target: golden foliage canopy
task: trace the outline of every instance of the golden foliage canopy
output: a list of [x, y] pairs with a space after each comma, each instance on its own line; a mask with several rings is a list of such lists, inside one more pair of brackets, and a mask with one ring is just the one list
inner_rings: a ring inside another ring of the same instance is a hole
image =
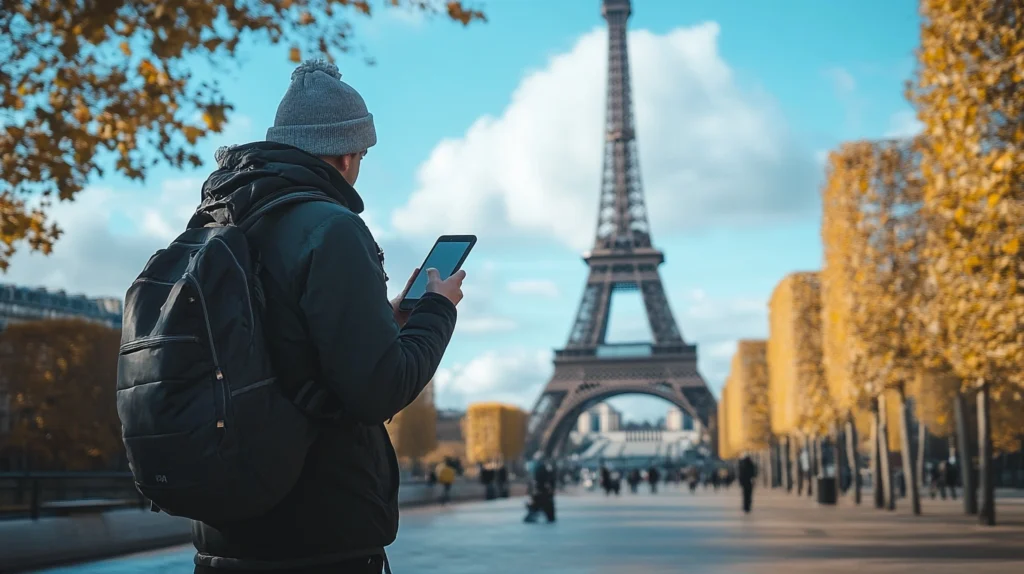
[[926, 142], [922, 149], [921, 170], [925, 185], [925, 209], [931, 222], [926, 244], [931, 288], [936, 304], [931, 306], [928, 321], [929, 333], [945, 340], [945, 358], [967, 388], [984, 382], [994, 386], [993, 395], [1012, 396], [1024, 383], [1024, 278], [1024, 80], [1024, 4], [1015, 0], [921, 0], [921, 42], [914, 82], [907, 89], [924, 127]]
[[[234, 60], [243, 41], [248, 39], [291, 44], [290, 59], [298, 61], [306, 54], [334, 55], [355, 49], [351, 23], [354, 15], [371, 16], [369, 0], [165, 0], [158, 2], [111, 0], [103, 2], [0, 0], [0, 111], [0, 257], [0, 270], [5, 269], [19, 242], [25, 239], [31, 249], [49, 253], [61, 231], [46, 218], [49, 199], [72, 200], [93, 173], [102, 175], [108, 166], [128, 178], [142, 179], [149, 167], [162, 161], [174, 167], [201, 165], [193, 146], [200, 139], [221, 129], [232, 106], [225, 101], [217, 84], [197, 80], [190, 71], [202, 57], [219, 70]], [[463, 24], [485, 19], [483, 13], [454, 0], [380, 0], [387, 7], [436, 13]], [[38, 206], [23, 199], [26, 194], [42, 194], [44, 201]]]
[[891, 453], [902, 452], [901, 422], [900, 418], [902, 414], [898, 394], [894, 389], [886, 389], [881, 392], [885, 395], [885, 406], [886, 410], [884, 415], [887, 428], [888, 448]]
[[954, 404], [957, 394], [961, 389], [960, 379], [953, 373], [947, 370], [942, 371], [929, 369], [921, 371], [913, 380], [908, 390], [913, 397], [915, 405], [915, 414], [920, 421], [926, 425], [931, 433], [937, 436], [951, 436], [955, 434]]
[[733, 357], [728, 383], [730, 407], [727, 415], [729, 444], [736, 453], [767, 448], [771, 439], [771, 424], [769, 406], [768, 387], [769, 383], [766, 356], [766, 340], [741, 340]]
[[463, 433], [466, 439], [466, 456], [470, 463], [486, 463], [494, 461], [508, 461], [515, 460], [522, 456], [525, 445], [527, 413], [516, 406], [490, 402], [470, 404], [465, 416]]
[[397, 456], [403, 459], [420, 459], [430, 453], [437, 447], [436, 410], [434, 405], [431, 382], [418, 397], [395, 416], [391, 422], [387, 425], [387, 429], [395, 448]]
[[857, 232], [860, 216], [855, 196], [848, 190], [848, 183], [857, 171], [864, 144], [845, 144], [829, 154], [822, 194], [823, 207], [822, 230], [824, 265], [821, 273], [823, 362], [830, 394], [841, 414], [862, 406], [857, 385], [867, 374], [865, 359], [850, 348], [850, 343], [857, 335], [853, 323], [853, 301], [851, 290], [856, 280], [858, 260], [854, 251], [853, 239]]
[[[953, 436], [955, 432], [954, 403], [957, 393], [964, 392], [959, 378], [949, 370], [941, 371], [928, 370], [919, 376], [912, 390], [916, 416], [926, 425], [931, 433], [940, 436]], [[1000, 385], [993, 388], [989, 413], [994, 452], [1010, 453], [1018, 451], [1024, 438], [1024, 422], [1021, 415], [1024, 411], [1024, 393], [1013, 385]], [[977, 427], [976, 392], [965, 392], [967, 425], [973, 433]]]
[[836, 418], [825, 376], [822, 356], [821, 309], [821, 295], [819, 274], [813, 271], [789, 274], [776, 286], [769, 304], [770, 335], [767, 344], [767, 360], [769, 376], [769, 401], [771, 409], [770, 417], [773, 434], [781, 435], [796, 432], [811, 434], [824, 434]]
[[729, 434], [730, 427], [729, 416], [730, 403], [729, 382], [728, 379], [722, 389], [721, 397], [717, 406], [717, 418], [716, 422], [718, 435], [718, 457], [724, 460], [734, 458], [736, 454], [733, 448]]
[[49, 320], [11, 325], [0, 334], [0, 384], [6, 386], [12, 400], [11, 409], [14, 420], [9, 445], [29, 452], [36, 461], [58, 470], [86, 470], [101, 467], [122, 452], [121, 429], [116, 410], [115, 394], [120, 332], [101, 325], [78, 320]]
[[915, 378], [921, 366], [921, 347], [928, 342], [922, 335], [920, 316], [916, 311], [920, 303], [924, 274], [923, 247], [925, 227], [921, 212], [922, 194], [918, 166], [919, 157], [918, 144], [913, 140], [845, 143], [831, 158], [831, 170], [823, 193], [826, 212], [823, 225], [823, 235], [826, 245], [826, 334], [826, 362], [830, 378], [835, 370], [837, 393], [844, 408], [851, 409], [864, 404], [884, 389], [904, 384]]
[[993, 387], [990, 402], [990, 423], [992, 431], [992, 437], [993, 449], [995, 453], [1010, 453], [1017, 452], [1021, 449], [1024, 438], [1024, 392], [1018, 387], [1004, 384]]

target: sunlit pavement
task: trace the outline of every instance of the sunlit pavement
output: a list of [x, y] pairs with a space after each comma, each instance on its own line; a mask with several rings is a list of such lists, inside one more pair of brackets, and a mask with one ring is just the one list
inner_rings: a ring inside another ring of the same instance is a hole
[[[603, 494], [585, 493], [558, 497], [558, 522], [523, 524], [523, 499], [403, 510], [399, 539], [388, 551], [395, 574], [537, 573], [765, 573], [856, 572], [862, 574], [885, 572], [954, 572], [958, 573], [1024, 572], [1024, 505], [1017, 500], [1000, 501], [1000, 527], [979, 527], [974, 518], [961, 516], [956, 503], [925, 500], [925, 517], [912, 517], [905, 502], [893, 513], [866, 507], [818, 507], [808, 499], [763, 491], [755, 494], [754, 512], [747, 517], [740, 512], [740, 491], [699, 491], [694, 496], [682, 489], [668, 489], [651, 496], [644, 487], [639, 494], [607, 498]], [[192, 572], [192, 547], [176, 548], [72, 567], [48, 570], [46, 574], [174, 574]]]

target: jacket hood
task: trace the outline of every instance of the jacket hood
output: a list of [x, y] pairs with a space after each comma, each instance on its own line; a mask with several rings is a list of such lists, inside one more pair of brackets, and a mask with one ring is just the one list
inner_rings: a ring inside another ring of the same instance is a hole
[[290, 145], [266, 141], [219, 148], [215, 155], [218, 167], [203, 184], [201, 203], [188, 224], [188, 228], [201, 227], [208, 223], [235, 224], [240, 221], [257, 205], [271, 198], [294, 191], [316, 189], [358, 215], [364, 210], [364, 203], [360, 196], [335, 168], [322, 160]]

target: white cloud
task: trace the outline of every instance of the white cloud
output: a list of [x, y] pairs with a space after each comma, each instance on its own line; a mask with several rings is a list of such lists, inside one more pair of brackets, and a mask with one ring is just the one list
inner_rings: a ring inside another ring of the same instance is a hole
[[392, 21], [414, 27], [421, 27], [425, 22], [427, 17], [426, 13], [422, 10], [398, 7], [387, 8], [383, 13], [385, 18]]
[[75, 201], [54, 204], [47, 213], [65, 231], [49, 257], [32, 252], [23, 243], [13, 258], [8, 272], [0, 277], [0, 281], [30, 286], [40, 286], [93, 296], [122, 296], [153, 253], [181, 233], [201, 199], [201, 187], [207, 171], [214, 169], [213, 152], [217, 146], [246, 140], [253, 129], [253, 122], [247, 115], [235, 114], [223, 131], [198, 146], [197, 152], [207, 162], [203, 170], [134, 187], [116, 188], [103, 185], [89, 186], [77, 195]]
[[517, 322], [510, 318], [498, 316], [486, 316], [474, 316], [459, 319], [456, 328], [456, 332], [476, 334], [506, 332], [515, 330], [518, 326]]
[[890, 117], [888, 130], [884, 136], [888, 138], [901, 138], [912, 137], [920, 134], [923, 129], [923, 123], [919, 121], [914, 111], [910, 110], [903, 110], [894, 114]]
[[[554, 238], [577, 250], [591, 245], [595, 226], [602, 160], [607, 32], [598, 29], [581, 37], [571, 51], [553, 57], [545, 68], [525, 76], [500, 117], [480, 117], [461, 138], [441, 141], [417, 171], [418, 186], [406, 204], [392, 213], [392, 227], [406, 235], [429, 236], [457, 227], [493, 240], [526, 234]], [[630, 34], [630, 49], [642, 174], [655, 236], [706, 226], [769, 223], [813, 206], [818, 169], [812, 153], [797, 146], [770, 97], [741, 91], [717, 50], [718, 24], [709, 23], [660, 35], [641, 30]]]
[[14, 257], [8, 273], [0, 277], [2, 281], [31, 286], [40, 286], [96, 296], [122, 296], [153, 253], [164, 246], [181, 232], [199, 202], [201, 180], [193, 178], [164, 180], [156, 193], [136, 189], [119, 190], [103, 187], [90, 187], [82, 191], [73, 203], [59, 203], [52, 207], [50, 215], [65, 232], [48, 257], [22, 247]]
[[827, 165], [828, 157], [831, 150], [818, 150], [814, 152], [815, 161], [823, 168]]
[[704, 378], [717, 396], [729, 371], [731, 360], [737, 340], [748, 338], [766, 338], [768, 329], [767, 300], [745, 297], [713, 297], [699, 289], [683, 295], [684, 306], [675, 315], [685, 338], [689, 342], [698, 344], [698, 366]]
[[[360, 214], [360, 217], [367, 226], [376, 241], [382, 243], [393, 238], [393, 234], [381, 224], [375, 211], [368, 209]], [[409, 269], [410, 273], [412, 268]]]
[[549, 298], [557, 298], [559, 295], [559, 290], [557, 285], [554, 281], [543, 279], [523, 279], [509, 282], [507, 288], [509, 292], [516, 295], [537, 296]]
[[824, 71], [825, 75], [830, 79], [836, 92], [841, 95], [850, 95], [855, 92], [857, 84], [855, 79], [851, 73], [842, 67], [831, 67]]
[[832, 67], [824, 70], [823, 74], [828, 78], [839, 101], [844, 109], [847, 128], [856, 131], [860, 130], [864, 110], [866, 102], [857, 91], [857, 82], [852, 73], [844, 68], [840, 67]]
[[453, 408], [465, 408], [469, 403], [483, 401], [498, 401], [511, 403], [527, 409], [531, 407], [550, 377], [552, 370], [552, 358], [549, 350], [508, 349], [500, 351], [489, 351], [465, 363], [457, 364], [450, 368], [439, 369], [434, 378], [435, 400], [439, 406]]

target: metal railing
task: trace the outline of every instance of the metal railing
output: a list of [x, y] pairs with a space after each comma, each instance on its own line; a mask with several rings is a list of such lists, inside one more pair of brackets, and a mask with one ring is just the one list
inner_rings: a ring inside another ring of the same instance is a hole
[[117, 508], [149, 508], [149, 502], [135, 488], [132, 474], [128, 472], [0, 472], [0, 519], [29, 518], [35, 520], [43, 516], [66, 515], [82, 512], [93, 512]]
[[[120, 508], [131, 508], [150, 509], [150, 501], [136, 490], [132, 473], [128, 472], [0, 472], [0, 520], [21, 519], [28, 518], [36, 520], [44, 516], [66, 516], [74, 514], [93, 513]], [[401, 477], [401, 485], [408, 487], [425, 485], [429, 482], [424, 478], [413, 478], [406, 475]], [[459, 477], [458, 483], [477, 482], [476, 477]], [[516, 478], [510, 476], [511, 482], [517, 482]]]

